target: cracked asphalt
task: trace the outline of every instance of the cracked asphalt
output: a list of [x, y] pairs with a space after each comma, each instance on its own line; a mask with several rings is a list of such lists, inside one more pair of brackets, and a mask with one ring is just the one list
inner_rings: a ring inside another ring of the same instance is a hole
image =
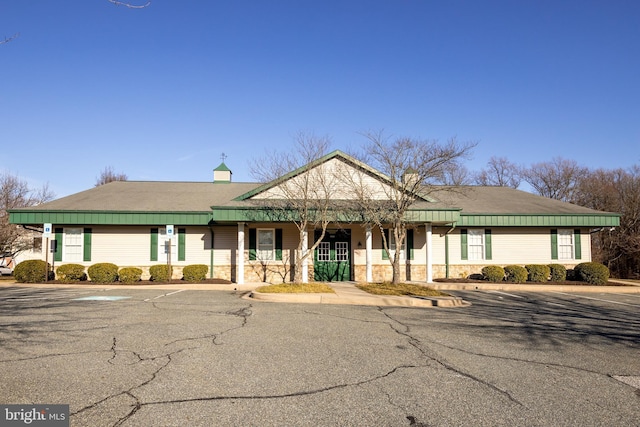
[[[569, 293], [529, 293], [453, 292], [474, 304], [459, 308], [420, 308], [276, 303], [244, 300], [239, 292], [190, 290], [167, 292], [156, 289], [78, 288], [50, 289], [17, 286], [0, 288], [0, 403], [70, 404], [71, 426], [529, 426], [640, 426], [640, 297], [632, 295], [583, 296]], [[103, 300], [77, 300], [95, 295]], [[109, 295], [128, 298], [109, 301]]]

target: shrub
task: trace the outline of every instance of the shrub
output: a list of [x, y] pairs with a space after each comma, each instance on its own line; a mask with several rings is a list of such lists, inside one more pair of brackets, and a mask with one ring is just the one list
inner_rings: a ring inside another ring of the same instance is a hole
[[149, 268], [150, 278], [151, 281], [163, 282], [167, 282], [171, 279], [173, 270], [172, 266], [164, 264], [160, 264], [158, 265], [154, 265]]
[[35, 283], [44, 282], [47, 277], [47, 271], [49, 274], [49, 279], [53, 279], [54, 275], [50, 270], [50, 264], [49, 264], [42, 260], [27, 260], [19, 263], [14, 270], [14, 277], [17, 282], [24, 283]]
[[556, 282], [562, 282], [566, 280], [567, 280], [567, 271], [566, 267], [560, 264], [549, 264], [548, 266], [550, 269], [550, 280]]
[[550, 270], [549, 266], [545, 265], [526, 265], [525, 268], [528, 274], [527, 280], [531, 282], [548, 282], [550, 274]]
[[482, 275], [484, 279], [493, 282], [499, 282], [503, 281], [505, 274], [505, 270], [501, 266], [491, 265], [490, 266], [486, 266], [482, 268]]
[[572, 281], [576, 281], [580, 280], [580, 278], [575, 269], [567, 269], [566, 276], [567, 280]]
[[208, 271], [208, 266], [203, 264], [196, 264], [194, 265], [188, 265], [183, 268], [183, 278], [185, 281], [194, 282], [200, 281], [205, 279]]
[[609, 269], [602, 264], [593, 262], [585, 262], [577, 265], [574, 269], [580, 279], [581, 280], [594, 285], [605, 285], [608, 281], [610, 274]]
[[133, 283], [141, 281], [142, 270], [140, 268], [132, 267], [123, 267], [118, 272], [118, 278], [120, 282], [125, 283]]
[[507, 282], [516, 283], [526, 283], [528, 275], [527, 269], [523, 267], [518, 265], [511, 265], [504, 267]]
[[79, 264], [66, 264], [59, 266], [56, 270], [57, 279], [61, 281], [68, 282], [72, 282], [83, 281], [87, 279], [87, 275], [85, 272], [85, 267]]
[[92, 282], [101, 283], [109, 283], [116, 282], [118, 278], [118, 266], [114, 264], [110, 263], [99, 263], [91, 265], [88, 269], [88, 273], [89, 277]]

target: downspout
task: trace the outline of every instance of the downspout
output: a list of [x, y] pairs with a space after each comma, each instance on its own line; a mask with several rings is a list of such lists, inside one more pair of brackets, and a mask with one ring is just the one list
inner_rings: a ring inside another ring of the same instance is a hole
[[212, 226], [213, 220], [213, 215], [211, 212], [211, 217], [209, 222], [208, 223], [209, 228], [210, 232], [211, 245], [210, 252], [209, 278], [212, 279], [214, 276], [214, 237], [213, 224]]
[[450, 229], [444, 233], [445, 241], [445, 276], [447, 279], [450, 278], [449, 251], [449, 234], [454, 230], [456, 226], [456, 222], [453, 222]]

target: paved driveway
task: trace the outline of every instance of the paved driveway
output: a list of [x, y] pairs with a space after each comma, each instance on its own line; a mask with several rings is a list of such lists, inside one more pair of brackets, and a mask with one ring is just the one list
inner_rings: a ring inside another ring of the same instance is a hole
[[15, 287], [0, 289], [0, 403], [69, 403], [72, 426], [263, 426], [267, 425], [414, 426], [605, 426], [640, 425], [640, 395], [637, 382], [640, 373], [640, 300], [639, 296], [560, 293], [454, 292], [474, 304], [463, 308], [418, 308], [274, 303], [242, 300], [240, 292], [142, 289], [46, 289]]

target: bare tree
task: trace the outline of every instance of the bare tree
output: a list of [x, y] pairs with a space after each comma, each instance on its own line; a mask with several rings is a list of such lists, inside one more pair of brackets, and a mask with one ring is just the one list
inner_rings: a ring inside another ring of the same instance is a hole
[[523, 169], [522, 174], [523, 180], [530, 184], [537, 194], [554, 199], [565, 201], [571, 201], [575, 190], [581, 178], [587, 174], [588, 169], [580, 166], [575, 160], [570, 160], [557, 157], [551, 161], [533, 164], [531, 167]]
[[0, 258], [13, 257], [19, 253], [33, 248], [33, 239], [28, 238], [28, 232], [21, 227], [17, 225], [9, 223], [9, 215], [8, 211], [11, 209], [34, 206], [53, 199], [54, 195], [49, 189], [47, 184], [37, 190], [30, 188], [27, 182], [15, 176], [8, 173], [0, 174]]
[[451, 163], [445, 166], [443, 171], [443, 175], [439, 183], [446, 186], [460, 186], [469, 185], [473, 182], [472, 176], [468, 169], [459, 161], [452, 161]]
[[521, 175], [522, 175], [520, 168], [505, 157], [498, 157], [492, 156], [489, 160], [486, 167], [476, 174], [475, 179], [475, 183], [479, 185], [490, 186], [497, 186], [510, 187], [516, 189], [519, 187], [522, 179]]
[[[368, 133], [364, 134], [368, 140], [361, 157], [362, 161], [376, 168], [388, 177], [386, 185], [373, 187], [367, 181], [353, 182], [354, 192], [357, 196], [360, 212], [365, 225], [380, 228], [384, 249], [387, 253], [393, 269], [392, 282], [396, 285], [400, 280], [400, 272], [401, 250], [392, 251], [390, 247], [403, 248], [410, 223], [407, 217], [410, 208], [417, 202], [428, 200], [429, 196], [437, 191], [444, 191], [438, 184], [442, 182], [448, 171], [461, 159], [469, 156], [476, 143], [460, 143], [454, 138], [445, 143], [441, 143], [435, 140], [426, 140], [402, 137], [391, 140], [384, 136], [382, 132]], [[388, 242], [384, 231], [385, 227], [390, 229]]]
[[99, 177], [97, 177], [95, 185], [96, 187], [102, 185], [115, 181], [127, 181], [128, 178], [126, 174], [122, 173], [116, 173], [111, 165], [104, 168]]
[[593, 258], [607, 265], [615, 277], [630, 277], [637, 278], [640, 274], [640, 166], [636, 165], [627, 170], [620, 169], [612, 170], [599, 169], [590, 172], [580, 180], [579, 184], [574, 193], [573, 202], [593, 209], [621, 213], [620, 226], [612, 229], [604, 228], [597, 230], [592, 235], [592, 244]]
[[[327, 136], [319, 137], [311, 134], [299, 133], [295, 136], [295, 145], [293, 150], [282, 152], [273, 152], [262, 157], [251, 165], [251, 173], [254, 178], [263, 183], [271, 183], [272, 186], [254, 197], [253, 202], [262, 207], [261, 212], [267, 220], [294, 222], [299, 232], [299, 237], [294, 259], [294, 281], [298, 283], [303, 282], [302, 267], [324, 237], [329, 223], [336, 221], [339, 216], [333, 190], [335, 185], [336, 173], [331, 167], [318, 161], [327, 154], [331, 141]], [[319, 238], [315, 238], [310, 247], [304, 250], [308, 230], [321, 230]]]

